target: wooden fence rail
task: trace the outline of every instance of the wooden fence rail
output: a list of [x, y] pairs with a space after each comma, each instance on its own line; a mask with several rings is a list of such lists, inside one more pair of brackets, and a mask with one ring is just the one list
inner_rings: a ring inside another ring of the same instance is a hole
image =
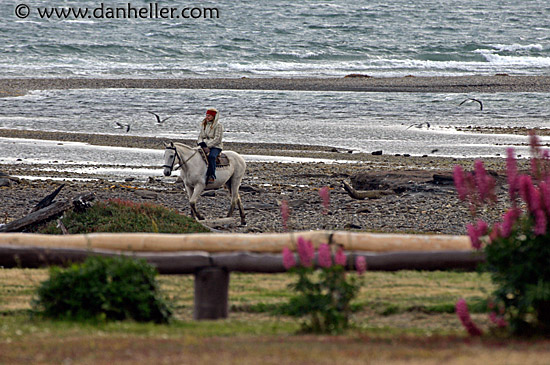
[[343, 231], [323, 231], [322, 230], [285, 233], [239, 234], [210, 233], [188, 234], [123, 233], [102, 233], [67, 235], [62, 236], [18, 233], [0, 233], [0, 245], [36, 246], [45, 247], [60, 247], [104, 249], [130, 251], [165, 252], [186, 251], [229, 252], [239, 252], [243, 251], [269, 253], [280, 253], [284, 247], [295, 248], [299, 236], [311, 240], [316, 247], [321, 243], [328, 243], [340, 245], [346, 250], [351, 251], [385, 252], [400, 251], [472, 250], [468, 236], [444, 235], [419, 235], [360, 233]]
[[[110, 256], [117, 256], [121, 255], [144, 259], [149, 263], [156, 267], [160, 274], [192, 274], [205, 267], [222, 267], [229, 271], [256, 273], [278, 273], [286, 271], [282, 264], [282, 254], [244, 252], [212, 253], [202, 251], [160, 253], [152, 252], [130, 252], [95, 249], [51, 248], [23, 246], [11, 246], [0, 245], [0, 266], [6, 268], [36, 268], [54, 265], [61, 266], [66, 266], [72, 263], [84, 261], [89, 255]], [[357, 256], [365, 256], [369, 271], [425, 270], [447, 270], [451, 269], [474, 270], [479, 263], [483, 262], [484, 258], [481, 254], [469, 251], [437, 251], [376, 253], [360, 251], [346, 251], [347, 259], [347, 270], [354, 270], [353, 264]]]
[[[231, 272], [270, 273], [285, 272], [281, 252], [283, 247], [294, 248], [298, 236], [310, 239], [316, 244], [327, 242], [343, 246], [347, 256], [347, 270], [354, 270], [354, 263], [357, 256], [365, 256], [368, 270], [375, 271], [420, 270], [445, 270], [450, 269], [473, 270], [485, 259], [482, 255], [470, 249], [466, 239], [462, 236], [365, 235], [342, 232], [311, 231], [288, 234], [236, 235], [202, 234], [198, 235], [108, 234], [56, 236], [12, 233], [0, 233], [0, 268], [33, 268], [54, 265], [64, 266], [85, 260], [89, 255], [112, 256], [121, 255], [145, 259], [149, 263], [156, 267], [161, 274], [193, 274], [195, 278], [195, 296], [194, 319], [214, 319], [227, 317], [229, 277]], [[246, 237], [245, 242], [239, 241], [242, 236]]]

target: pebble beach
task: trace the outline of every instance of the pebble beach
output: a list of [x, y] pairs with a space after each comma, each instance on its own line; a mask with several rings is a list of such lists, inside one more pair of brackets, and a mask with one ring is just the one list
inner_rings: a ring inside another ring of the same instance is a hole
[[[459, 164], [470, 170], [474, 160], [432, 156], [403, 156], [354, 153], [329, 146], [291, 145], [280, 143], [226, 143], [225, 149], [248, 155], [303, 157], [321, 160], [326, 162], [278, 162], [276, 157], [270, 162], [249, 162], [241, 190], [241, 195], [247, 218], [247, 226], [240, 226], [237, 221], [212, 227], [216, 230], [230, 232], [282, 232], [286, 230], [313, 230], [317, 229], [442, 234], [465, 234], [465, 226], [471, 219], [466, 205], [458, 200], [452, 183], [434, 181], [434, 174], [451, 176], [454, 165]], [[495, 92], [550, 92], [550, 77], [524, 77], [502, 76], [370, 78], [362, 74], [353, 77], [326, 79], [152, 79], [0, 79], [0, 97], [22, 95], [30, 90], [88, 88], [223, 88], [283, 90], [325, 90], [415, 92], [459, 92], [472, 91]], [[117, 198], [162, 205], [189, 215], [188, 200], [180, 182], [159, 175], [144, 179], [104, 175], [67, 171], [67, 167], [54, 161], [44, 166], [23, 161], [1, 164], [0, 171], [4, 174], [0, 191], [0, 223], [6, 223], [23, 216], [42, 198], [61, 184], [65, 184], [58, 199], [69, 198], [84, 192], [93, 192], [98, 200]], [[138, 148], [161, 149], [164, 141], [160, 138], [95, 134], [0, 129], [0, 137], [79, 142], [98, 145]], [[204, 193], [197, 205], [208, 220], [224, 217], [229, 207], [228, 191], [218, 190]], [[350, 182], [356, 189], [384, 190], [385, 192], [363, 200], [354, 199], [343, 188], [344, 181]], [[504, 161], [501, 157], [486, 160], [487, 168], [499, 175], [504, 169]], [[330, 189], [330, 205], [328, 211], [324, 210], [318, 190], [326, 186]], [[290, 207], [290, 219], [286, 222], [282, 221], [280, 208], [283, 201], [287, 201]], [[501, 205], [487, 211], [487, 220], [496, 219]], [[506, 188], [503, 183], [499, 187], [499, 194], [505, 197]], [[193, 141], [180, 140], [191, 145]], [[50, 172], [53, 165], [55, 173]]]

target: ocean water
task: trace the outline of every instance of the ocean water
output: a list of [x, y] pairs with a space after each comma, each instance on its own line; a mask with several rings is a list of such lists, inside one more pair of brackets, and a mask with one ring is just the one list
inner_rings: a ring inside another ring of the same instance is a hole
[[[377, 77], [413, 75], [418, 76], [488, 75], [503, 73], [514, 75], [550, 75], [550, 3], [542, 0], [464, 0], [384, 1], [380, 0], [288, 1], [261, 0], [239, 1], [222, 0], [175, 4], [167, 1], [122, 1], [14, 0], [0, 5], [0, 77], [125, 77], [148, 78], [203, 77], [341, 77], [350, 73], [361, 73]], [[104, 89], [34, 91], [20, 97], [0, 98], [0, 128], [97, 133], [127, 133], [113, 127], [115, 123], [130, 124], [130, 135], [195, 138], [198, 124], [206, 107], [215, 106], [221, 111], [227, 141], [273, 142], [324, 145], [361, 152], [381, 150], [389, 154], [436, 154], [444, 156], [471, 157], [504, 155], [506, 147], [514, 146], [525, 155], [525, 137], [461, 132], [455, 128], [473, 126], [498, 127], [519, 126], [548, 128], [550, 111], [549, 93], [454, 94], [257, 91]], [[21, 157], [70, 161], [74, 155], [91, 163], [126, 162], [154, 165], [156, 157], [144, 151], [108, 150], [69, 144], [22, 142], [0, 139], [0, 163]], [[481, 112], [475, 103], [458, 105], [470, 96], [483, 100], [484, 108]], [[159, 17], [161, 7], [176, 7], [173, 18]], [[150, 110], [170, 119], [161, 126], [156, 125]], [[119, 19], [112, 19], [116, 7], [120, 8]], [[137, 13], [147, 15], [147, 19], [138, 18]]]
[[[514, 146], [520, 154], [527, 155], [527, 137], [508, 134], [481, 134], [461, 130], [470, 126], [491, 127], [505, 127], [550, 128], [550, 106], [548, 93], [492, 93], [475, 95], [427, 93], [383, 93], [227, 90], [79, 89], [34, 91], [24, 96], [0, 99], [0, 128], [161, 137], [167, 141], [174, 138], [196, 138], [199, 124], [207, 107], [214, 105], [220, 110], [220, 117], [225, 129], [224, 141], [269, 142], [334, 146], [344, 151], [367, 152], [381, 150], [387, 154], [435, 155], [461, 157], [483, 157], [505, 156], [507, 146]], [[130, 149], [106, 149], [92, 148], [94, 157], [86, 157], [86, 147], [81, 145], [29, 142], [19, 144], [0, 138], [0, 159], [7, 162], [21, 157], [28, 158], [58, 159], [70, 149], [73, 156], [64, 155], [63, 160], [86, 159], [91, 162], [153, 164], [155, 157], [146, 151], [139, 153]], [[476, 102], [459, 104], [473, 95], [483, 102], [483, 111]], [[150, 111], [169, 119], [159, 126]], [[130, 125], [130, 130], [114, 129], [117, 123]], [[549, 143], [550, 139], [543, 137], [543, 143]]]
[[[493, 74], [506, 73], [517, 75], [550, 75], [550, 4], [545, 0], [422, 0], [339, 0], [327, 1], [225, 0], [193, 2], [88, 0], [80, 1], [56, 0], [9, 0], [0, 5], [0, 77], [168, 77], [341, 76], [351, 73], [362, 73], [376, 76]], [[150, 6], [176, 8], [172, 18], [160, 18], [160, 12], [149, 12]], [[144, 8], [148, 19], [138, 18], [137, 12]], [[117, 7], [119, 19], [111, 19]], [[73, 13], [59, 13], [69, 11], [80, 11], [79, 17]], [[56, 8], [59, 14], [51, 13]]]

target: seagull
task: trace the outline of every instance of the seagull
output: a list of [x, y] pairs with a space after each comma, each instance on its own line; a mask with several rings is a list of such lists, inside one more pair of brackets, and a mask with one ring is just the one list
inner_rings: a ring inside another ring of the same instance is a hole
[[429, 122], [421, 122], [423, 123], [414, 124], [410, 125], [407, 129], [414, 127], [418, 128], [422, 128], [424, 124], [429, 130], [430, 126], [431, 126]]
[[167, 120], [171, 118], [172, 117], [166, 117], [168, 118], [161, 119], [160, 116], [153, 112], [149, 112], [151, 111], [147, 112], [155, 116], [158, 124], [160, 124]]
[[470, 98], [461, 102], [459, 105], [460, 106], [466, 103], [476, 102], [479, 103], [480, 107], [480, 110], [483, 110], [483, 103], [479, 100], [474, 98]]
[[116, 122], [116, 127], [113, 128], [117, 129], [121, 129], [125, 128], [127, 133], [130, 129], [130, 125], [128, 124], [122, 124], [118, 122]]

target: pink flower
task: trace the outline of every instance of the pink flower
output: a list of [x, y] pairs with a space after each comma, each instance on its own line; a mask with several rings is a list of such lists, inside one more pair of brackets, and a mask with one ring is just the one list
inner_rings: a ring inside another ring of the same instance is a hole
[[325, 268], [329, 268], [332, 266], [332, 262], [331, 251], [330, 246], [327, 244], [322, 244], [319, 246], [318, 253], [319, 253], [318, 260], [320, 266]]
[[282, 252], [283, 256], [283, 265], [287, 270], [295, 266], [296, 266], [296, 261], [294, 255], [294, 254], [289, 248], [285, 247]]
[[314, 248], [312, 242], [308, 241], [301, 237], [299, 237], [297, 243], [297, 248], [300, 260], [301, 265], [305, 267], [311, 267], [313, 263], [314, 253]]
[[546, 214], [550, 216], [550, 179], [547, 179], [547, 180], [540, 183], [539, 186], [539, 190], [541, 197], [542, 204]]
[[367, 265], [366, 260], [364, 256], [357, 256], [355, 262], [355, 266], [357, 271], [359, 275], [361, 275], [366, 271], [367, 267]]
[[287, 224], [290, 214], [288, 202], [285, 200], [284, 199], [281, 203], [281, 208], [280, 206], [281, 211], [281, 215], [282, 219], [283, 227], [284, 230], [287, 230]]
[[500, 223], [495, 223], [489, 235], [489, 242], [491, 243], [493, 242], [497, 239], [501, 237], [504, 237], [502, 230], [502, 224]]
[[345, 253], [344, 255], [344, 251], [340, 246], [335, 255], [335, 262], [337, 265], [346, 266], [347, 260]]
[[482, 248], [481, 247], [481, 241], [479, 240], [479, 236], [477, 233], [476, 227], [475, 226], [471, 224], [467, 224], [466, 229], [467, 227], [467, 233], [470, 239], [473, 248], [478, 249]]
[[323, 214], [327, 214], [330, 206], [330, 191], [328, 187], [326, 186], [320, 189], [319, 190], [319, 194], [322, 200], [323, 210]]
[[515, 223], [519, 217], [522, 211], [518, 208], [511, 208], [504, 214], [503, 219], [501, 226], [500, 225], [502, 237], [506, 238], [509, 237], [513, 230], [513, 227]]
[[481, 160], [476, 160], [474, 164], [475, 178], [475, 182], [478, 190], [480, 201], [493, 200], [494, 194], [494, 190], [495, 182], [493, 178], [489, 175], [487, 173]]
[[456, 165], [454, 169], [453, 176], [456, 189], [460, 200], [464, 201], [466, 199], [468, 192], [468, 190], [465, 182], [463, 169], [460, 165]]
[[515, 152], [513, 148], [507, 148], [507, 159], [506, 163], [507, 173], [507, 179], [509, 187], [509, 192], [510, 199], [513, 203], [516, 197], [516, 193], [518, 190], [518, 181], [517, 166], [517, 162], [515, 156]]
[[537, 209], [534, 214], [535, 218], [535, 224], [534, 231], [535, 235], [545, 235], [547, 230], [547, 219], [545, 214], [541, 209]]
[[478, 220], [477, 225], [477, 229], [480, 236], [486, 235], [488, 230], [488, 227], [487, 223], [482, 220]]
[[540, 208], [540, 194], [533, 184], [531, 176], [527, 175], [521, 175], [519, 178], [519, 188], [520, 194], [522, 198], [528, 205], [529, 211], [533, 213]]
[[465, 185], [467, 190], [467, 198], [469, 202], [470, 213], [474, 216], [476, 215], [476, 211], [481, 202], [479, 198], [479, 194], [476, 194], [476, 184], [474, 176], [472, 173], [466, 173], [464, 176]]
[[491, 322], [497, 325], [497, 327], [498, 327], [502, 328], [507, 327], [508, 323], [503, 317], [498, 315], [493, 311], [492, 310], [489, 314], [489, 318]]
[[481, 247], [481, 242], [479, 238], [487, 233], [488, 227], [487, 223], [481, 220], [478, 220], [477, 224], [475, 226], [471, 224], [467, 224], [467, 231], [471, 241], [472, 245], [472, 247], [476, 249], [480, 249]]
[[482, 335], [482, 331], [478, 328], [472, 320], [470, 316], [466, 301], [462, 298], [456, 302], [455, 310], [461, 322], [465, 328], [471, 336], [478, 336]]

